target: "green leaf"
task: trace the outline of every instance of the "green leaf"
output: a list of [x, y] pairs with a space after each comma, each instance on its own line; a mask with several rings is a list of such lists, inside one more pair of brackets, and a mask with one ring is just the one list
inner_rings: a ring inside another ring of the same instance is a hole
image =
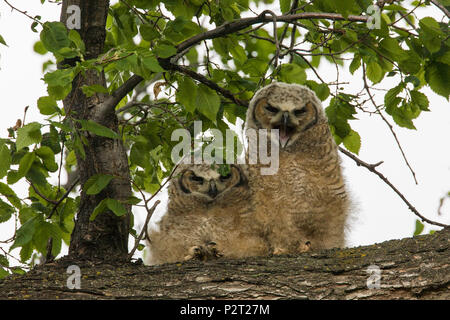
[[304, 84], [306, 80], [306, 73], [304, 69], [299, 66], [295, 64], [283, 64], [281, 67], [279, 75], [279, 79], [284, 82], [291, 83], [293, 83]]
[[307, 82], [306, 80], [306, 85], [312, 89], [316, 94], [318, 98], [322, 101], [326, 100], [328, 97], [330, 93], [330, 91], [328, 85], [325, 83], [321, 83], [319, 84], [313, 81], [308, 80]]
[[423, 224], [417, 219], [416, 218], [415, 227], [414, 236], [420, 235], [424, 229], [424, 224]]
[[374, 61], [369, 61], [371, 62], [367, 63], [366, 71], [366, 75], [368, 79], [372, 81], [373, 84], [375, 84], [381, 81], [383, 77], [383, 73], [384, 74], [382, 69], [378, 63]]
[[19, 163], [19, 168], [18, 173], [19, 177], [23, 177], [27, 174], [31, 167], [35, 159], [35, 153], [33, 152], [28, 152], [30, 153], [26, 153], [22, 158]]
[[108, 94], [108, 89], [103, 86], [99, 84], [93, 84], [95, 85], [86, 86], [86, 85], [81, 87], [82, 90], [84, 94], [88, 97], [90, 97], [97, 93], [101, 93]]
[[[416, 129], [416, 128], [413, 123], [412, 119], [414, 119], [418, 115], [416, 110], [412, 110], [410, 105], [404, 102], [403, 103], [401, 107], [393, 107], [388, 110], [387, 108], [386, 111], [390, 114], [397, 125], [410, 129]], [[419, 112], [421, 110], [417, 108]]]
[[233, 44], [229, 47], [229, 51], [235, 60], [237, 62], [240, 64], [244, 64], [247, 60], [247, 55], [244, 49], [239, 43], [238, 41], [233, 41]]
[[41, 31], [40, 38], [41, 41], [47, 50], [51, 52], [56, 52], [62, 48], [69, 47], [71, 42], [68, 36], [67, 30], [64, 24], [60, 22], [45, 22], [43, 25], [43, 30]]
[[176, 101], [185, 107], [188, 112], [193, 113], [195, 112], [197, 106], [196, 102], [197, 92], [197, 86], [194, 81], [187, 77], [182, 77], [178, 82], [178, 87], [176, 95]]
[[134, 196], [130, 196], [125, 202], [125, 203], [133, 205], [136, 205], [140, 203], [143, 200]]
[[81, 123], [83, 131], [84, 130], [86, 130], [99, 136], [101, 136], [113, 139], [119, 139], [120, 137], [117, 133], [110, 129], [98, 123], [91, 120], [79, 120], [80, 124]]
[[69, 29], [68, 37], [75, 45], [80, 51], [81, 53], [85, 53], [85, 45], [80, 35], [76, 30], [72, 29], [70, 31]]
[[7, 45], [3, 37], [0, 35], [0, 44], [2, 44], [6, 46], [7, 46]]
[[33, 50], [37, 53], [41, 55], [45, 55], [48, 51], [45, 47], [41, 41], [36, 41], [33, 47]]
[[343, 139], [343, 143], [346, 148], [353, 153], [358, 154], [361, 146], [361, 138], [359, 134], [356, 131], [352, 130], [351, 130], [349, 134], [345, 137]]
[[7, 172], [10, 168], [11, 162], [11, 154], [9, 149], [5, 143], [0, 143], [0, 179], [4, 177], [7, 173]]
[[154, 72], [163, 72], [164, 70], [160, 65], [157, 59], [153, 56], [149, 56], [145, 57], [141, 57], [143, 65], [151, 71]]
[[392, 38], [386, 38], [381, 41], [379, 45], [382, 50], [386, 51], [391, 58], [396, 61], [403, 60], [408, 58], [408, 55], [404, 49], [402, 49], [397, 40], [396, 40]]
[[405, 85], [404, 83], [400, 83], [400, 84], [392, 88], [385, 94], [384, 101], [385, 107], [388, 108], [388, 109], [392, 107], [397, 106], [400, 101], [401, 100], [397, 99], [398, 94], [404, 89]]
[[21, 208], [21, 204], [20, 200], [16, 194], [7, 184], [0, 182], [0, 194], [1, 194], [7, 198], [9, 202], [17, 208]]
[[42, 138], [41, 131], [40, 133], [41, 124], [40, 124], [36, 122], [32, 122], [22, 127], [17, 130], [17, 135], [16, 146], [18, 151], [23, 148], [28, 146], [32, 144], [35, 144], [40, 142]]
[[361, 64], [361, 57], [357, 55], [355, 55], [349, 67], [349, 71], [351, 72], [352, 76], [356, 70], [360, 68]]
[[31, 242], [26, 243], [28, 244], [23, 245], [20, 251], [20, 258], [22, 262], [25, 262], [29, 260], [30, 259], [33, 252], [33, 246]]
[[38, 99], [37, 104], [41, 114], [46, 115], [51, 115], [60, 111], [54, 98], [49, 96], [43, 96]]
[[32, 218], [26, 222], [18, 229], [16, 233], [16, 237], [14, 243], [10, 248], [10, 251], [15, 248], [25, 245], [31, 241], [36, 230], [37, 222], [36, 218]]
[[172, 56], [176, 54], [177, 53], [177, 49], [174, 46], [165, 44], [160, 44], [155, 48], [155, 52], [158, 57], [163, 58], [167, 58]]
[[139, 29], [140, 31], [140, 33], [143, 39], [150, 42], [151, 41], [159, 37], [160, 35], [160, 31], [159, 33], [155, 26], [147, 24], [142, 24]]
[[412, 90], [410, 91], [411, 101], [414, 103], [422, 110], [425, 111], [429, 111], [428, 107], [429, 105], [429, 101], [425, 94], [422, 93], [416, 90]]
[[107, 208], [107, 202], [108, 198], [104, 198], [106, 199], [101, 200], [97, 206], [94, 209], [90, 217], [89, 218], [90, 221], [92, 221], [100, 214], [104, 212]]
[[86, 194], [90, 195], [94, 195], [97, 194], [103, 190], [109, 183], [113, 178], [113, 176], [105, 174], [96, 174], [92, 176], [91, 176], [86, 182], [83, 189], [85, 190]]
[[122, 205], [122, 203], [115, 199], [109, 198], [108, 198], [106, 202], [106, 204], [107, 208], [113, 212], [116, 216], [121, 216], [126, 214], [127, 212], [126, 208]]
[[9, 275], [9, 272], [4, 269], [5, 268], [0, 267], [0, 279], [4, 278]]
[[55, 155], [50, 147], [46, 146], [42, 146], [35, 151], [36, 155], [40, 157], [43, 161], [43, 163], [46, 169], [51, 172], [54, 172], [58, 170], [58, 166], [56, 162], [55, 161]]
[[220, 98], [216, 92], [203, 85], [201, 85], [198, 87], [196, 100], [197, 110], [204, 115], [213, 122], [216, 123], [216, 117], [220, 107]]
[[441, 44], [441, 37], [445, 36], [441, 30], [438, 22], [434, 18], [430, 17], [426, 17], [419, 20], [419, 25], [421, 29], [420, 32], [421, 38], [426, 48], [432, 53], [439, 51]]
[[2, 223], [8, 221], [11, 217], [15, 210], [14, 208], [2, 200], [0, 198], [0, 223]]
[[447, 64], [448, 65], [450, 65], [450, 50], [448, 51], [447, 51], [442, 55], [436, 58], [436, 61]]
[[425, 69], [425, 78], [428, 84], [433, 91], [440, 95], [444, 97], [448, 100], [450, 95], [450, 85], [449, 87], [450, 79], [450, 67], [449, 65], [437, 62], [435, 62], [428, 65]]
[[287, 13], [290, 9], [291, 5], [291, 0], [279, 0], [281, 12], [283, 13]]

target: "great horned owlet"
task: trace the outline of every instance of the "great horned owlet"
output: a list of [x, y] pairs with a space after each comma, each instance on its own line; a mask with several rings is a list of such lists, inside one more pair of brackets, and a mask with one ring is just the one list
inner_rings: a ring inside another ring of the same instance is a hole
[[230, 165], [228, 174], [222, 175], [208, 164], [190, 165], [181, 164], [176, 170], [168, 188], [169, 198], [167, 211], [163, 216], [159, 224], [159, 231], [151, 230], [149, 235], [150, 241], [149, 245], [151, 254], [150, 264], [159, 264], [187, 260], [193, 258], [204, 260], [212, 259], [220, 256], [235, 258], [269, 254], [269, 248], [265, 240], [253, 232], [252, 223], [248, 216], [250, 208], [248, 181], [244, 166], [236, 165]]
[[313, 92], [305, 86], [275, 82], [257, 91], [250, 102], [247, 114], [246, 127], [247, 138], [250, 129], [267, 129], [270, 137], [273, 129], [279, 129], [279, 169], [274, 175], [261, 175], [260, 170], [263, 164], [249, 165], [249, 183], [252, 201], [254, 223], [260, 225], [267, 237], [273, 253], [295, 253], [315, 249], [323, 249], [344, 246], [344, 229], [349, 208], [349, 201], [341, 172], [340, 161], [337, 151], [337, 147], [332, 136], [320, 101]]

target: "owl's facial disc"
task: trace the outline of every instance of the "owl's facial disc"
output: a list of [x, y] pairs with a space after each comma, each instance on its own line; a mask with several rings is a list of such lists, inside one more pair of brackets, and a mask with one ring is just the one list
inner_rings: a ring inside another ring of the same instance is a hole
[[254, 117], [260, 124], [261, 128], [274, 129], [279, 129], [279, 141], [281, 148], [286, 148], [297, 140], [303, 131], [304, 131], [311, 127], [317, 120], [317, 110], [313, 104], [309, 102], [304, 105], [300, 105], [297, 101], [287, 101], [287, 103], [278, 105], [274, 102], [269, 102], [267, 98], [263, 98], [257, 102], [254, 112]]
[[179, 183], [181, 190], [185, 193], [198, 198], [207, 203], [211, 202], [222, 196], [229, 189], [239, 184], [240, 180], [240, 172], [233, 164], [231, 167], [231, 171], [228, 175], [222, 176], [214, 170], [209, 168], [203, 170], [199, 169], [195, 172], [192, 170], [186, 170], [179, 179]]

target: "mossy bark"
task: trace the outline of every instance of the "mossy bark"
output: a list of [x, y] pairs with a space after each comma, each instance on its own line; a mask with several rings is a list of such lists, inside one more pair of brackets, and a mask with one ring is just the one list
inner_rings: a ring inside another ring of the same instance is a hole
[[[0, 299], [450, 299], [450, 229], [448, 228], [434, 234], [390, 241], [374, 245], [343, 249], [335, 249], [302, 254], [295, 256], [278, 256], [251, 258], [236, 260], [219, 259], [215, 261], [206, 263], [194, 261], [156, 266], [145, 266], [139, 263], [108, 263], [96, 264], [84, 261], [75, 261], [65, 258], [36, 268], [24, 275], [12, 275], [0, 281]], [[80, 289], [68, 289], [67, 284], [68, 277], [67, 266], [77, 264], [81, 270], [81, 282]], [[371, 264], [380, 267], [380, 288], [368, 289], [367, 282], [369, 277], [368, 268]]]

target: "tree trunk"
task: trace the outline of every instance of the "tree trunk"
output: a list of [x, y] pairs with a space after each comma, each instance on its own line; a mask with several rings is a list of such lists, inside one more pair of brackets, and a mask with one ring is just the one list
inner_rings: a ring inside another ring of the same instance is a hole
[[[105, 198], [113, 198], [119, 200], [126, 200], [131, 194], [131, 188], [127, 155], [121, 140], [102, 137], [86, 132], [80, 132], [86, 139], [87, 143], [84, 147], [85, 157], [77, 152], [77, 166], [81, 187], [93, 174], [109, 174], [119, 178], [114, 178], [102, 192], [96, 195], [88, 195], [83, 191], [81, 195], [80, 209], [76, 216], [76, 221], [68, 253], [72, 256], [87, 259], [115, 260], [120, 259], [126, 259], [128, 252], [128, 237], [130, 225], [130, 215], [131, 207], [127, 205], [128, 214], [119, 218], [109, 211], [100, 214], [94, 221], [88, 221], [95, 207]], [[63, 101], [66, 114], [74, 119], [92, 120], [117, 132], [118, 128], [118, 121], [113, 108], [99, 119], [98, 114], [102, 104], [109, 96], [102, 94], [95, 94], [90, 97], [86, 97], [81, 90], [82, 86], [87, 85], [99, 84], [106, 87], [105, 75], [94, 70], [90, 70], [82, 74], [77, 75], [72, 84], [72, 91]], [[85, 44], [86, 50], [85, 59], [92, 59], [97, 57], [102, 53], [106, 34], [105, 27], [109, 5], [109, 1], [103, 0], [75, 1], [76, 0], [63, 1], [61, 16], [61, 22], [65, 24], [68, 19], [67, 9], [68, 5], [77, 5], [81, 10], [81, 29], [77, 30], [80, 34]], [[62, 67], [71, 61], [64, 61], [61, 65]]]
[[[412, 299], [450, 299], [450, 229], [447, 228], [434, 234], [399, 240], [393, 240], [378, 244], [353, 248], [327, 250], [291, 256], [278, 256], [251, 258], [236, 260], [219, 259], [215, 261], [205, 263], [194, 261], [156, 266], [144, 266], [138, 263], [111, 263], [96, 264], [88, 262], [71, 260], [66, 257], [55, 262], [36, 268], [25, 275], [12, 275], [0, 281], [0, 299]], [[67, 266], [77, 264], [81, 269], [79, 289], [69, 290], [70, 276], [67, 272]], [[380, 272], [379, 277], [372, 271], [378, 268]]]

